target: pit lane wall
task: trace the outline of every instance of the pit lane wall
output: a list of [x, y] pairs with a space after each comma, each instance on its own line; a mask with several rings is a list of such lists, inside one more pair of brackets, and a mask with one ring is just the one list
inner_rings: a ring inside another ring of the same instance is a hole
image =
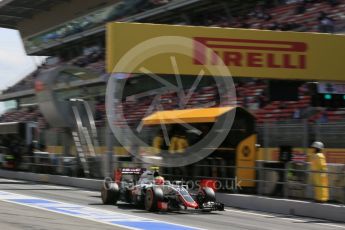
[[286, 199], [281, 199], [265, 197], [251, 195], [237, 194], [233, 194], [217, 193], [217, 200], [223, 203], [227, 206], [239, 208], [244, 209], [260, 211], [272, 213], [276, 213], [286, 215], [292, 215], [315, 218], [328, 220], [333, 221], [345, 222], [345, 206], [341, 205], [327, 204], [316, 203], [311, 201], [306, 201]]
[[95, 190], [100, 190], [101, 187], [103, 183], [103, 180], [92, 179], [64, 176], [58, 175], [42, 174], [26, 172], [12, 171], [4, 170], [0, 169], [0, 176], [1, 178], [21, 180], [52, 184], [58, 185], [75, 187], [84, 189]]
[[[345, 222], [345, 206], [341, 205], [325, 204], [314, 203], [314, 202], [285, 199], [277, 199], [252, 195], [217, 193], [217, 200], [225, 204], [225, 206], [251, 210], [261, 211], [289, 215], [293, 215], [336, 221]], [[40, 174], [25, 172], [9, 171], [0, 169], [0, 177], [8, 179], [24, 180], [29, 181], [52, 184], [75, 187], [85, 189], [99, 191], [102, 185], [102, 180], [79, 178], [56, 175]]]

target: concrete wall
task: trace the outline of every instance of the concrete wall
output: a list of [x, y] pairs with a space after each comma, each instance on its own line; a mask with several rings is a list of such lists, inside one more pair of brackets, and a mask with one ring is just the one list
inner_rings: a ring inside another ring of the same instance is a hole
[[287, 199], [280, 199], [250, 195], [236, 194], [232, 194], [218, 193], [216, 199], [223, 203], [227, 206], [245, 209], [267, 212], [282, 214], [287, 215], [292, 215], [308, 217], [328, 220], [332, 221], [336, 221], [345, 222], [345, 206], [343, 205], [324, 204], [306, 201], [293, 200]]
[[46, 183], [59, 185], [75, 187], [98, 191], [100, 191], [101, 187], [103, 184], [103, 180], [80, 178], [64, 176], [57, 175], [41, 174], [32, 173], [26, 172], [18, 172], [14, 171], [0, 170], [0, 177], [11, 179], [15, 179], [31, 181], [43, 183]]

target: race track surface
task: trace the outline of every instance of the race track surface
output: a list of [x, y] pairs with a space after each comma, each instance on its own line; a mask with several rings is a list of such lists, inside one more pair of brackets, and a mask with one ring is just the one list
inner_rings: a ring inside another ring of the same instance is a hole
[[[335, 223], [322, 220], [257, 212], [228, 208], [224, 212], [204, 213], [149, 213], [145, 210], [137, 209], [130, 205], [121, 203], [117, 206], [106, 206], [101, 204], [100, 193], [92, 191], [87, 191], [80, 189], [68, 187], [39, 184], [30, 182], [2, 179], [0, 177], [0, 229], [9, 230], [31, 230], [58, 229], [65, 230], [98, 229], [102, 230], [115, 229], [194, 229], [245, 229], [249, 230], [266, 229], [278, 230], [315, 229], [323, 230], [334, 229], [345, 229], [345, 223]], [[84, 218], [77, 213], [81, 210], [85, 210], [88, 214], [96, 215], [95, 219]], [[66, 209], [71, 210], [75, 210], [75, 212], [67, 212]]]

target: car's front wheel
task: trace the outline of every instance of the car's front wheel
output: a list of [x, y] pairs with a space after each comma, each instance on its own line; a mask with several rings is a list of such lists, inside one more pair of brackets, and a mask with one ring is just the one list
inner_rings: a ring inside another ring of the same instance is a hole
[[209, 187], [206, 187], [202, 188], [203, 200], [205, 202], [215, 202], [216, 200], [216, 198], [215, 193], [213, 189]]
[[148, 211], [153, 211], [151, 212], [158, 211], [158, 202], [162, 202], [164, 198], [163, 192], [161, 188], [157, 188], [153, 187], [152, 188], [148, 188], [146, 191], [145, 198], [145, 209]]

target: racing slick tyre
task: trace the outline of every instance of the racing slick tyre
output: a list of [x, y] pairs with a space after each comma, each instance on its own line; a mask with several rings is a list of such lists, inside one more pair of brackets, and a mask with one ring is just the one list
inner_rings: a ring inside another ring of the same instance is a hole
[[216, 198], [215, 193], [213, 189], [209, 187], [205, 187], [203, 188], [202, 189], [203, 197], [203, 201], [206, 202], [215, 202], [216, 200]]
[[153, 187], [152, 188], [148, 188], [146, 191], [145, 198], [145, 210], [153, 212], [158, 211], [158, 202], [159, 202], [163, 201], [164, 197], [163, 192], [161, 188], [157, 188]]
[[117, 184], [118, 183], [105, 183], [103, 187], [102, 185], [101, 196], [103, 204], [111, 204], [115, 205], [117, 202], [119, 195], [119, 188]]
[[216, 200], [215, 193], [213, 189], [209, 187], [205, 187], [201, 189], [197, 197], [197, 201], [199, 205], [199, 206], [202, 210], [202, 212], [210, 212], [213, 210], [211, 209], [205, 209], [203, 208], [205, 203], [211, 202], [215, 202]]
[[196, 198], [197, 201], [200, 206], [203, 206], [204, 203], [210, 202], [214, 202], [216, 201], [215, 194], [214, 190], [212, 188], [208, 187], [204, 187], [203, 189], [202, 187], [198, 194]]

